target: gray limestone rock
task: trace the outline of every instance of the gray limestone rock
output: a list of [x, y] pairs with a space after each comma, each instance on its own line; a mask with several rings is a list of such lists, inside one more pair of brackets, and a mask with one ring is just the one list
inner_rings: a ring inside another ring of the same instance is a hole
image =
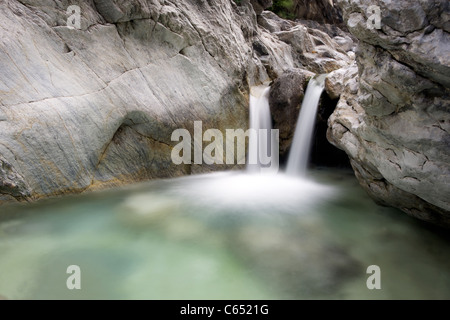
[[314, 73], [301, 69], [289, 69], [273, 83], [269, 96], [269, 102], [275, 129], [279, 129], [280, 147], [280, 155], [282, 156], [286, 154], [292, 142], [297, 121], [301, 107], [301, 105], [305, 92], [308, 80], [314, 75]]
[[[339, 1], [350, 30], [360, 41], [357, 56], [359, 75], [356, 82], [354, 77], [340, 74], [331, 75], [326, 90], [336, 95], [340, 91], [340, 100], [334, 113], [329, 120], [328, 140], [348, 153], [358, 180], [371, 196], [381, 203], [397, 207], [417, 218], [450, 227], [450, 106], [450, 84], [449, 80], [450, 70], [450, 39], [446, 24], [441, 18], [449, 15], [448, 1], [354, 1]], [[368, 6], [372, 4], [379, 5], [381, 16], [381, 29], [369, 29], [366, 23]], [[343, 78], [343, 86], [332, 78]]]

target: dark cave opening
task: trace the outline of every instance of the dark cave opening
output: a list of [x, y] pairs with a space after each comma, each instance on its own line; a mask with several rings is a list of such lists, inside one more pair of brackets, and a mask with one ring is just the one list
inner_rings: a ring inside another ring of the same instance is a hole
[[[327, 167], [347, 169], [351, 169], [350, 160], [345, 152], [331, 144], [327, 139], [326, 135], [328, 127], [328, 119], [334, 111], [338, 103], [339, 99], [332, 99], [324, 92], [321, 97], [317, 114], [310, 154], [309, 165], [311, 167]], [[280, 164], [283, 169], [286, 167], [287, 162], [291, 148], [289, 146], [289, 150], [285, 153], [280, 155]]]
[[343, 168], [351, 168], [350, 161], [346, 153], [342, 150], [337, 148], [328, 141], [326, 135], [328, 127], [327, 121], [335, 109], [339, 99], [332, 99], [324, 92], [321, 97], [314, 132], [310, 156], [310, 166], [321, 166]]

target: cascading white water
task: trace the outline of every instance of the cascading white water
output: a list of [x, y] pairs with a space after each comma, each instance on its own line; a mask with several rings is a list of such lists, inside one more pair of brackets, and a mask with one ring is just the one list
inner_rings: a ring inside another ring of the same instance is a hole
[[303, 100], [301, 110], [296, 127], [295, 133], [287, 163], [286, 173], [290, 175], [304, 176], [306, 173], [315, 121], [320, 97], [324, 89], [324, 85], [326, 74], [324, 74], [310, 80]]
[[[271, 134], [272, 126], [272, 121], [268, 97], [270, 91], [270, 87], [260, 86], [262, 87], [253, 87], [250, 96], [250, 125], [249, 148], [247, 167], [247, 171], [252, 172], [273, 172], [275, 168], [278, 169], [278, 142], [275, 136]], [[270, 163], [270, 167], [266, 166]]]

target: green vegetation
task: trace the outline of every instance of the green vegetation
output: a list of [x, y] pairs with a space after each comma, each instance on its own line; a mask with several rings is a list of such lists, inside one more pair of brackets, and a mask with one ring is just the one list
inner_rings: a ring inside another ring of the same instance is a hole
[[291, 20], [295, 19], [295, 15], [293, 12], [294, 7], [293, 9], [294, 4], [292, 0], [273, 0], [273, 6], [267, 9], [275, 13], [279, 16], [285, 19], [291, 19]]
[[[293, 0], [273, 0], [273, 6], [267, 9], [275, 13], [279, 16], [285, 19], [287, 19], [294, 20], [296, 17], [294, 12], [293, 14], [294, 4]], [[237, 5], [241, 5], [242, 4], [242, 0], [233, 0]]]

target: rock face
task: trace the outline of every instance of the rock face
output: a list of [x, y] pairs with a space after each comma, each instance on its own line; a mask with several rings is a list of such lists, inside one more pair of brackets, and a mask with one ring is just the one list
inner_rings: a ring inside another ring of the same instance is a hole
[[[289, 69], [277, 78], [271, 87], [269, 101], [275, 128], [280, 130], [280, 157], [286, 156], [291, 145], [308, 80], [315, 74], [325, 73], [347, 67], [353, 62], [354, 55], [352, 51], [354, 47], [353, 40], [344, 32], [337, 27], [319, 26], [315, 21], [295, 23], [282, 19], [271, 12], [265, 11], [258, 18], [258, 23], [291, 47], [296, 68]], [[334, 95], [331, 99], [336, 99], [340, 93]]]
[[[71, 2], [64, 0], [57, 1], [5, 0], [0, 6], [0, 200], [32, 199], [50, 195], [69, 193], [160, 177], [169, 177], [215, 169], [200, 165], [174, 165], [171, 160], [171, 149], [177, 143], [170, 140], [174, 129], [187, 128], [192, 134], [194, 121], [203, 121], [203, 129], [248, 128], [248, 87], [270, 80], [266, 68], [275, 76], [294, 66], [289, 46], [258, 27], [254, 10], [248, 2], [239, 6], [228, 0], [145, 1], [97, 0], [80, 2], [81, 30], [69, 27], [66, 22], [73, 11], [66, 13]], [[264, 59], [260, 59], [252, 47], [257, 38], [265, 47]]]
[[[329, 120], [329, 141], [346, 151], [350, 158], [357, 177], [368, 193], [380, 203], [397, 207], [417, 218], [450, 227], [450, 97], [450, 56], [450, 26], [449, 21], [450, 9], [448, 1], [364, 1], [350, 2], [342, 0], [339, 4], [351, 33], [360, 40], [357, 56], [358, 75], [354, 66], [328, 77], [327, 91], [334, 95], [341, 91], [341, 97], [335, 112]], [[369, 11], [369, 5], [379, 5], [381, 18], [381, 29], [369, 28], [367, 22], [373, 11]]]
[[[248, 129], [248, 88], [278, 78], [287, 70], [302, 67], [311, 71], [332, 70], [346, 64], [345, 50], [330, 36], [321, 31], [281, 19], [262, 11], [272, 1], [188, 0], [181, 1], [169, 0], [94, 0], [79, 2], [80, 13], [68, 7], [74, 3], [66, 0], [41, 1], [23, 0], [4, 0], [0, 8], [0, 200], [29, 200], [52, 195], [78, 192], [160, 177], [171, 177], [226, 168], [231, 166], [173, 165], [171, 158], [172, 147], [178, 143], [170, 140], [174, 129], [187, 128], [193, 137], [193, 121], [203, 121], [203, 129], [216, 128], [225, 133], [225, 129]], [[258, 24], [264, 14], [266, 25]], [[80, 17], [80, 28], [75, 24]]]
[[281, 31], [277, 33], [278, 38], [292, 46], [296, 58], [301, 64], [316, 73], [327, 73], [345, 66], [350, 62], [344, 50], [337, 46], [327, 34], [319, 30], [308, 28], [302, 25], [298, 25], [286, 31]]

